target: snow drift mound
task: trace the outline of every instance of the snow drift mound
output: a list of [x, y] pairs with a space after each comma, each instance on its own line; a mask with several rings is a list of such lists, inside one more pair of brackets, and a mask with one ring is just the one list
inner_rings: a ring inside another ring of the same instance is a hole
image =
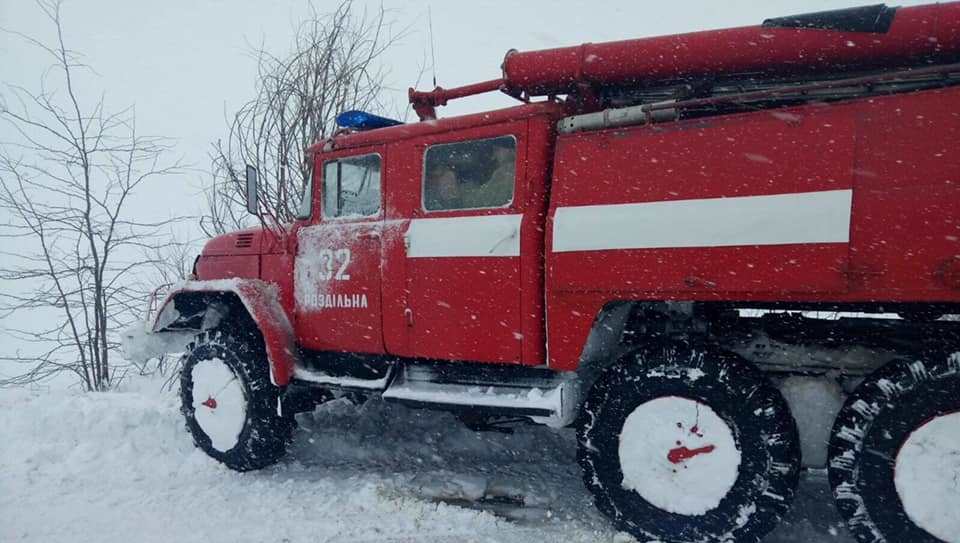
[[[257, 472], [233, 473], [195, 449], [185, 429], [175, 392], [159, 392], [159, 380], [128, 383], [125, 392], [103, 394], [47, 393], [0, 389], [0, 541], [78, 542], [311, 542], [334, 541], [365, 542], [557, 541], [606, 542], [631, 540], [615, 533], [595, 509], [581, 483], [571, 431], [527, 426], [512, 435], [472, 432], [449, 414], [412, 410], [374, 400], [359, 407], [340, 399], [299, 417], [300, 426], [288, 456], [279, 465]], [[781, 528], [770, 541], [815, 541], [827, 531], [822, 518], [835, 518], [831, 512], [810, 511], [809, 518]], [[822, 508], [830, 495], [821, 491], [805, 500], [802, 490], [798, 503]], [[850, 540], [826, 535], [824, 541], [839, 543]]]
[[[359, 408], [341, 399], [303, 417], [291, 454], [278, 467], [242, 474], [229, 471], [194, 448], [184, 426], [175, 394], [154, 392], [160, 383], [152, 383], [141, 392], [60, 395], [12, 390], [0, 390], [0, 513], [1, 541], [170, 541], [211, 543], [241, 541], [527, 541], [532, 540], [609, 541], [613, 535], [603, 520], [590, 510], [587, 494], [577, 490], [573, 499], [559, 500], [562, 488], [579, 484], [571, 447], [560, 453], [555, 449], [564, 437], [550, 434], [478, 434], [463, 427], [452, 416], [413, 411], [375, 401]], [[473, 503], [487, 496], [522, 495], [527, 509], [538, 511], [532, 520], [516, 524], [488, 512], [453, 506], [443, 502]]]

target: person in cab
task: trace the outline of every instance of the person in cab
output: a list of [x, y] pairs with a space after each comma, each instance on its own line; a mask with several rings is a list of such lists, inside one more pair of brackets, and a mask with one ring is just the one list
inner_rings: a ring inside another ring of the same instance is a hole
[[440, 210], [458, 209], [463, 208], [461, 190], [461, 184], [454, 170], [445, 164], [437, 164], [428, 169], [424, 191], [424, 203], [427, 211]]
[[494, 208], [503, 207], [511, 203], [513, 197], [515, 178], [515, 144], [513, 140], [508, 138], [500, 138], [489, 141], [486, 155], [492, 159], [485, 168], [480, 169], [487, 175], [479, 175], [478, 182], [466, 184], [462, 187], [462, 196], [464, 208]]
[[428, 211], [499, 208], [506, 207], [514, 200], [516, 141], [513, 137], [507, 136], [482, 140], [438, 145], [429, 149], [426, 155], [426, 171], [424, 187], [424, 207]]

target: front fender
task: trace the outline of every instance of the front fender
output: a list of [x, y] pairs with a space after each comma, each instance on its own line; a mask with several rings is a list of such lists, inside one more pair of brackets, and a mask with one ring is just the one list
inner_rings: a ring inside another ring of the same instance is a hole
[[282, 306], [276, 285], [256, 279], [237, 279], [202, 281], [188, 281], [177, 285], [171, 290], [162, 303], [150, 327], [154, 333], [178, 329], [175, 325], [181, 315], [177, 307], [179, 301], [181, 306], [196, 305], [199, 294], [218, 294], [236, 297], [242, 304], [262, 334], [270, 367], [271, 381], [278, 386], [286, 386], [292, 377], [297, 357], [297, 351], [293, 328], [287, 313]]

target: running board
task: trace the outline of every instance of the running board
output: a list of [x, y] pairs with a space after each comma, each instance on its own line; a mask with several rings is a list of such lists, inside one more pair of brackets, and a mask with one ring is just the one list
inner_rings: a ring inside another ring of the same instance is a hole
[[383, 399], [420, 407], [443, 409], [463, 409], [475, 412], [484, 412], [494, 416], [523, 416], [539, 423], [555, 427], [567, 426], [573, 421], [578, 401], [578, 382], [573, 375], [529, 368], [486, 366], [481, 372], [469, 367], [421, 365], [404, 365], [395, 368], [395, 375], [382, 395]]
[[389, 382], [392, 374], [392, 368], [379, 377], [371, 379], [363, 378], [352, 376], [338, 376], [329, 374], [320, 370], [303, 368], [298, 366], [294, 368], [294, 380], [304, 383], [338, 389], [351, 389], [365, 391], [383, 391]]

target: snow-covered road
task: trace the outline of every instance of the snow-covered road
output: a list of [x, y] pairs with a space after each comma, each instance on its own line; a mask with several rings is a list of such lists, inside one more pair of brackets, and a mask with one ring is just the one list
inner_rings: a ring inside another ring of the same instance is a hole
[[[594, 509], [580, 481], [571, 432], [528, 426], [511, 435], [468, 431], [452, 415], [412, 410], [375, 401], [359, 407], [341, 399], [300, 418], [301, 427], [290, 455], [278, 466], [259, 472], [241, 474], [229, 471], [195, 450], [183, 426], [175, 395], [161, 389], [157, 381], [144, 381], [134, 391], [108, 394], [39, 393], [0, 389], [0, 541], [79, 542], [177, 541], [181, 543], [364, 541], [374, 542], [549, 541], [624, 541]], [[767, 540], [774, 542], [849, 542], [833, 512], [823, 475], [806, 478], [791, 519]]]

